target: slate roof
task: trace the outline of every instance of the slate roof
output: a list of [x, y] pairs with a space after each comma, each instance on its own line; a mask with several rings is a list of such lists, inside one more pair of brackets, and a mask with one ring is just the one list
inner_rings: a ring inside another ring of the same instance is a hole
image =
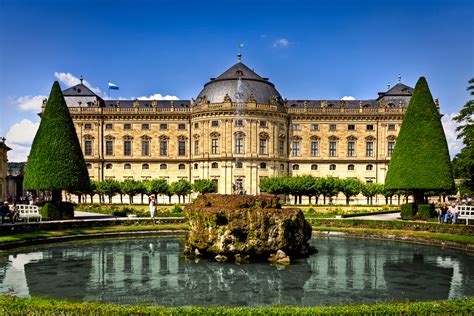
[[[104, 100], [105, 107], [117, 107], [115, 106], [124, 107], [133, 107], [133, 103], [137, 100]], [[191, 101], [189, 100], [173, 100], [173, 106], [176, 108], [185, 108], [190, 107]], [[157, 100], [157, 107], [166, 108], [171, 108], [171, 100]], [[138, 100], [140, 108], [152, 108], [152, 100]]]
[[[326, 102], [328, 108], [340, 108], [341, 100], [287, 100], [287, 104], [288, 108], [303, 108], [306, 101], [306, 106], [312, 108], [321, 108], [321, 103]], [[362, 107], [367, 108], [377, 108], [378, 104], [377, 100], [373, 99], [368, 100], [345, 100], [345, 108], [359, 108], [359, 102], [362, 102]]]
[[63, 95], [66, 96], [97, 96], [94, 92], [90, 90], [91, 89], [81, 83], [67, 89], [63, 91]]
[[379, 97], [378, 99], [379, 99], [385, 96], [411, 96], [413, 93], [413, 88], [401, 83], [398, 83], [386, 92], [380, 92], [378, 93]]

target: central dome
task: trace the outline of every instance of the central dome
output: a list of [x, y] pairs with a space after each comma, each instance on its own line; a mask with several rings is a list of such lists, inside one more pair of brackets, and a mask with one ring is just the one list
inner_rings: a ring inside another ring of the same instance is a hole
[[274, 84], [268, 81], [268, 78], [262, 78], [243, 63], [239, 62], [216, 78], [212, 78], [209, 82], [205, 84], [203, 89], [199, 94], [196, 101], [198, 105], [205, 103], [221, 103], [228, 98], [233, 102], [243, 102], [254, 101], [258, 103], [269, 104], [283, 105], [283, 101], [281, 96], [275, 88]]

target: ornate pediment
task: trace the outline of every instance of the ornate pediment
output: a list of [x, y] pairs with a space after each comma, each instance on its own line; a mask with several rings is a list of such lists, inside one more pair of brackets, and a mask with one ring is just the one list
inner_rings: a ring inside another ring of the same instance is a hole
[[123, 140], [133, 140], [133, 136], [128, 135], [124, 135], [123, 138]]
[[350, 141], [356, 141], [357, 139], [358, 138], [353, 135], [351, 135], [347, 137], [347, 140]]
[[183, 135], [178, 135], [177, 139], [183, 141], [183, 140], [187, 140], [189, 138], [187, 136]]
[[364, 140], [369, 141], [374, 141], [377, 139], [373, 136], [370, 135], [364, 138], [366, 139]]
[[397, 137], [394, 135], [388, 135], [387, 138], [387, 140], [392, 141], [396, 140]]
[[320, 139], [321, 138], [315, 135], [314, 135], [310, 137], [310, 140], [313, 141], [319, 141]]
[[211, 138], [219, 138], [220, 136], [220, 134], [219, 133], [214, 131], [215, 132], [211, 132], [210, 135]]
[[166, 135], [161, 135], [160, 134], [159, 139], [163, 141], [169, 140], [169, 137]]
[[331, 141], [336, 141], [340, 139], [336, 136], [334, 135], [332, 135], [327, 138]]
[[147, 135], [143, 135], [142, 134], [141, 139], [146, 140], [150, 140], [151, 138], [151, 137]]
[[269, 139], [269, 134], [265, 132], [260, 132], [259, 134], [259, 138], [265, 139]]

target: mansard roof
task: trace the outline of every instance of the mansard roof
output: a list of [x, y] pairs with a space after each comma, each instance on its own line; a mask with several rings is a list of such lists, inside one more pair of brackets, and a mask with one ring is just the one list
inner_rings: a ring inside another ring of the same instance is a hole
[[313, 108], [321, 108], [325, 106], [327, 108], [340, 108], [343, 103], [345, 108], [358, 108], [361, 106], [365, 108], [377, 108], [378, 104], [377, 100], [373, 99], [368, 100], [287, 100], [287, 106], [290, 108], [310, 107]]
[[85, 84], [80, 83], [67, 89], [63, 91], [63, 95], [66, 96], [97, 96], [91, 89], [84, 85]]
[[[104, 100], [105, 107], [130, 107], [128, 108], [134, 107], [134, 103], [138, 101], [138, 108], [152, 108], [153, 106], [152, 104], [153, 100]], [[157, 100], [157, 107], [165, 108], [169, 108], [173, 106], [176, 108], [188, 108], [191, 104], [191, 100]]]
[[379, 97], [378, 99], [379, 99], [385, 96], [411, 96], [413, 93], [413, 88], [401, 83], [398, 83], [386, 92], [380, 92], [378, 93]]

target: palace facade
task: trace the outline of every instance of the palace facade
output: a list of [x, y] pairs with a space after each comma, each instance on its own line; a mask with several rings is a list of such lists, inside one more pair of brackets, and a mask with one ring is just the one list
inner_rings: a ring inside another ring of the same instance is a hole
[[8, 195], [7, 194], [7, 165], [8, 159], [7, 154], [11, 149], [5, 143], [5, 138], [0, 138], [0, 202], [2, 202], [7, 199]]
[[391, 154], [413, 89], [399, 82], [387, 91], [378, 93], [377, 98], [365, 100], [288, 100], [282, 97], [268, 78], [261, 77], [239, 60], [240, 61], [220, 75], [206, 83], [196, 99], [171, 101], [155, 100], [104, 100], [94, 93], [82, 83], [67, 89], [63, 92], [81, 143], [91, 179], [102, 180], [109, 178], [120, 180], [128, 179], [145, 180], [156, 178], [164, 178], [170, 182], [185, 179], [192, 182], [198, 179], [211, 179], [217, 182], [219, 193], [230, 194], [234, 184], [241, 184], [248, 194], [259, 194], [259, 183], [263, 178], [278, 175], [295, 175], [310, 174], [317, 177], [330, 176], [342, 178], [358, 178], [364, 182], [384, 182]]

